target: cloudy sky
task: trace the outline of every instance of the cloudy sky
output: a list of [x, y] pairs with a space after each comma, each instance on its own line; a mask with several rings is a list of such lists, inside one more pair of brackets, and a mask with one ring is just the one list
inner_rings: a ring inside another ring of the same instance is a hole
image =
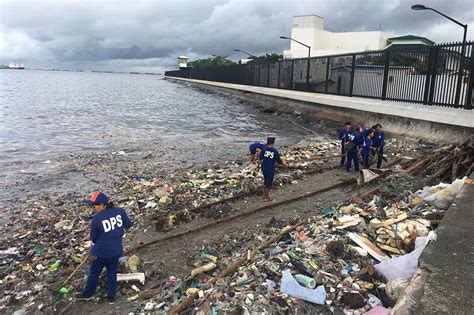
[[160, 71], [176, 67], [176, 55], [186, 54], [192, 59], [209, 57], [214, 54], [227, 55], [236, 60], [244, 56], [232, 52], [235, 47], [257, 55], [269, 52], [281, 53], [289, 47], [289, 42], [278, 38], [290, 34], [293, 15], [316, 14], [325, 17], [325, 29], [331, 31], [347, 31], [378, 30], [380, 25], [383, 30], [395, 36], [409, 34], [425, 36], [436, 42], [462, 41], [462, 28], [431, 11], [412, 11], [409, 6], [418, 2], [437, 9], [470, 26], [469, 40], [474, 38], [474, 7], [471, 0], [384, 0], [315, 0], [311, 1], [247, 0], [127, 0], [71, 0], [38, 0], [34, 1], [12, 0], [0, 0], [0, 64], [12, 61], [24, 63], [29, 67], [53, 67], [73, 69], [106, 69], [120, 71]]

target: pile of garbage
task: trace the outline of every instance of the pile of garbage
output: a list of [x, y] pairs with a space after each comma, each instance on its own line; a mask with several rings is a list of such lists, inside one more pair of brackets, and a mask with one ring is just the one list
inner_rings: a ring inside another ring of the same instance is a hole
[[[40, 310], [51, 302], [51, 297], [57, 298], [57, 292], [66, 296], [72, 287], [61, 288], [62, 282], [86, 257], [90, 247], [89, 232], [91, 213], [89, 209], [83, 205], [83, 200], [88, 196], [78, 193], [72, 193], [58, 198], [53, 194], [46, 194], [36, 199], [27, 199], [21, 204], [4, 208], [7, 213], [7, 223], [0, 226], [2, 245], [0, 249], [0, 312], [35, 309]], [[249, 165], [231, 161], [220, 166], [204, 170], [178, 172], [168, 175], [147, 176], [143, 175], [129, 176], [124, 177], [119, 187], [109, 194], [117, 205], [124, 207], [135, 222], [135, 228], [126, 234], [128, 239], [139, 233], [147, 233], [153, 225], [159, 230], [171, 228], [177, 224], [191, 220], [197, 215], [190, 210], [196, 207], [243, 193], [250, 192], [261, 185], [261, 175], [256, 164]], [[299, 144], [287, 150], [282, 156], [296, 167], [309, 168], [338, 163], [331, 160], [339, 154], [339, 142], [311, 142]], [[283, 171], [276, 177], [282, 183], [291, 183], [295, 178], [291, 170]], [[164, 305], [169, 306], [178, 300], [179, 293], [174, 294], [165, 299]], [[234, 209], [223, 207], [220, 215], [227, 215]], [[165, 283], [171, 288], [180, 281], [175, 279]], [[392, 142], [393, 148], [396, 151], [396, 142]]]
[[[397, 203], [390, 204], [384, 207], [380, 198], [376, 196], [368, 203], [352, 204], [341, 203], [337, 208], [324, 209], [307, 220], [301, 225], [279, 237], [278, 241], [262, 248], [253, 255], [250, 244], [264, 243], [279, 234], [284, 224], [273, 219], [268, 225], [253, 233], [245, 239], [232, 242], [221, 242], [208, 244], [199, 255], [195, 257], [196, 267], [187, 278], [177, 279], [173, 277], [165, 281], [155, 296], [141, 303], [141, 311], [167, 311], [190, 296], [196, 296], [192, 305], [186, 307], [194, 314], [233, 312], [248, 314], [256, 312], [277, 313], [315, 312], [329, 314], [339, 313], [350, 314], [389, 314], [391, 308], [402, 296], [418, 265], [418, 258], [428, 242], [437, 237], [433, 231], [439, 221], [431, 218], [441, 218], [444, 210], [433, 207], [423, 198], [423, 192], [436, 190], [436, 185], [414, 193]], [[453, 192], [452, 197], [459, 191], [464, 180], [458, 180], [452, 184], [440, 186]], [[242, 260], [235, 272], [224, 278], [218, 278], [225, 268]], [[233, 247], [224, 249], [224, 245], [230, 243]]]
[[[245, 163], [231, 162], [226, 165], [221, 165], [217, 168], [210, 168], [203, 170], [192, 170], [166, 178], [130, 177], [126, 178], [123, 185], [120, 189], [122, 195], [129, 195], [123, 199], [128, 200], [125, 207], [149, 219], [142, 228], [147, 228], [151, 221], [154, 225], [156, 231], [165, 231], [181, 223], [193, 220], [197, 215], [193, 210], [203, 206], [230, 198], [258, 192], [262, 184], [263, 178], [257, 163]], [[304, 140], [282, 152], [282, 158], [291, 166], [287, 170], [280, 168], [276, 169], [279, 175], [275, 177], [274, 186], [293, 183], [302, 176], [304, 171], [321, 169], [325, 167], [338, 165], [340, 154], [340, 141], [322, 142], [307, 140]], [[390, 139], [387, 143], [391, 157], [398, 157], [415, 152], [416, 146], [410, 145], [405, 141]], [[230, 213], [234, 209], [226, 209], [210, 213], [203, 212], [205, 216], [219, 218]]]
[[[126, 209], [137, 213], [147, 218], [142, 228], [148, 228], [150, 223], [155, 224], [155, 231], [164, 231], [184, 222], [189, 222], [195, 218], [196, 214], [193, 210], [208, 204], [224, 200], [236, 196], [258, 192], [263, 182], [263, 176], [256, 162], [251, 163], [250, 158], [248, 163], [231, 162], [226, 165], [221, 165], [217, 168], [210, 168], [203, 170], [191, 170], [165, 178], [154, 178], [139, 176], [125, 178], [119, 194], [128, 196], [121, 199], [125, 204]], [[335, 164], [334, 158], [338, 154], [339, 146], [338, 142], [305, 142], [289, 148], [282, 153], [282, 158], [292, 166], [287, 170], [279, 168], [275, 181], [275, 185], [291, 184], [295, 179], [300, 177], [302, 170], [317, 168], [322, 165]], [[204, 214], [217, 218], [227, 215], [232, 209], [227, 211]]]
[[0, 252], [0, 285], [2, 289], [0, 295], [0, 312], [4, 313], [7, 306], [20, 305], [22, 309], [28, 309], [34, 305], [40, 311], [45, 303], [37, 302], [37, 295], [50, 291], [57, 292], [60, 288], [60, 282], [65, 279], [77, 265], [81, 263], [88, 252], [92, 244], [90, 240], [88, 229], [90, 222], [86, 211], [78, 212], [70, 219], [66, 219], [64, 215], [53, 210], [47, 215], [38, 208], [32, 208], [11, 224], [5, 225], [1, 228], [3, 236], [2, 245]]
[[[87, 255], [92, 244], [89, 237], [91, 210], [84, 205], [85, 196], [77, 193], [72, 193], [58, 198], [51, 194], [45, 194], [37, 199], [27, 199], [12, 206], [1, 206], [8, 218], [0, 227], [2, 245], [0, 249], [0, 312], [11, 306], [17, 305], [19, 309], [27, 309], [35, 305], [40, 311], [44, 303], [38, 301], [37, 296], [48, 291], [53, 293], [58, 292], [62, 282]], [[261, 185], [261, 175], [257, 165], [230, 161], [212, 169], [177, 172], [165, 177], [133, 176], [125, 177], [116, 191], [110, 194], [116, 204], [125, 208], [134, 221], [136, 228], [128, 233], [129, 238], [139, 231], [146, 231], [160, 219], [164, 218], [162, 226], [170, 228], [181, 222], [186, 222], [193, 219], [194, 215], [186, 210], [245, 192], [254, 190]], [[288, 149], [284, 154], [284, 158], [301, 161], [307, 157], [333, 155], [337, 153], [335, 144], [329, 142], [309, 144]], [[281, 183], [290, 182], [291, 172], [283, 172], [279, 178]], [[323, 159], [311, 163], [322, 163]], [[229, 214], [220, 212], [221, 217]]]

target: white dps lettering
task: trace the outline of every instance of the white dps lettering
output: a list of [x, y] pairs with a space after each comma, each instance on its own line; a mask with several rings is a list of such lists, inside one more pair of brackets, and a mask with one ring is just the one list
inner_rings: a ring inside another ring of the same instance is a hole
[[265, 151], [264, 156], [266, 158], [268, 158], [273, 159], [274, 157], [274, 152], [269, 151]]
[[119, 227], [120, 227], [123, 225], [123, 221], [122, 220], [121, 215], [117, 215], [116, 217], [112, 217], [108, 219], [102, 220], [102, 224], [104, 229], [104, 232], [108, 232], [114, 230], [116, 226]]

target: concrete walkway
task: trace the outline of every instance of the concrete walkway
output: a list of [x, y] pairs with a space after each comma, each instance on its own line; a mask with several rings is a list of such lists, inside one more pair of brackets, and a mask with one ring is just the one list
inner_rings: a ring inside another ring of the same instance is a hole
[[307, 102], [334, 108], [355, 110], [406, 118], [418, 120], [438, 123], [461, 127], [474, 128], [474, 110], [468, 110], [418, 104], [388, 101], [364, 98], [333, 95], [318, 93], [312, 93], [281, 89], [242, 85], [217, 82], [173, 77], [165, 77], [169, 79], [178, 80], [243, 91]]
[[438, 239], [426, 247], [420, 259], [420, 268], [429, 271], [424, 287], [423, 294], [416, 308], [416, 314], [474, 314], [474, 173], [463, 188], [445, 215], [437, 230]]

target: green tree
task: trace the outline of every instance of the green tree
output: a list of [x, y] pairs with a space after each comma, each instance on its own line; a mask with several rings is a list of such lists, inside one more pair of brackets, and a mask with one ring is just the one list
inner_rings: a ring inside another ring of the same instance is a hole
[[260, 63], [271, 62], [275, 62], [283, 58], [283, 56], [275, 53], [270, 53], [272, 54], [267, 54], [256, 57], [258, 58], [253, 57], [252, 59], [253, 60], [248, 63]]
[[228, 60], [228, 56], [216, 56], [212, 58], [209, 58], [199, 59], [191, 62], [192, 68], [196, 69], [213, 67], [222, 66], [233, 65], [237, 64], [237, 63], [229, 59]]

